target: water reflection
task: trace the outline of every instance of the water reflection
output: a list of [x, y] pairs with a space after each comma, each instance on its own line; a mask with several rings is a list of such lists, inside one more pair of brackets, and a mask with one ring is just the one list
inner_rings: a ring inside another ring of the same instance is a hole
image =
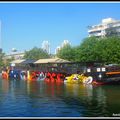
[[[73, 104], [73, 105], [77, 103], [78, 106], [75, 108], [78, 108], [78, 112], [80, 109], [82, 105], [83, 107], [83, 108], [81, 112], [82, 112], [82, 116], [87, 116], [96, 117], [101, 116], [105, 117], [103, 116], [108, 116], [107, 106], [106, 102], [106, 98], [104, 89], [101, 88], [103, 87], [95, 87], [91, 85], [84, 85], [70, 84], [66, 84], [66, 95], [70, 95], [66, 97], [66, 102], [71, 104], [71, 103]], [[71, 99], [75, 100], [74, 101], [73, 103], [72, 102]], [[71, 102], [70, 102], [67, 101], [71, 101]]]
[[120, 113], [120, 100], [119, 102], [120, 97], [119, 92], [120, 94], [120, 87], [116, 85], [116, 86], [109, 85], [101, 86], [86, 85], [72, 84], [54, 83], [42, 81], [35, 81], [15, 80], [0, 80], [0, 116], [12, 116], [10, 117], [19, 116], [23, 117], [25, 116], [32, 117], [30, 116], [47, 117], [74, 117], [101, 117], [112, 116], [114, 112], [114, 114]]
[[90, 85], [84, 85], [80, 84], [82, 85], [76, 84], [67, 84], [65, 85], [66, 89], [66, 95], [69, 95], [70, 98], [70, 96], [76, 98], [74, 97], [80, 98], [81, 96], [82, 99], [85, 98], [89, 100], [91, 100], [93, 95], [93, 86], [89, 84]]
[[7, 93], [9, 90], [9, 81], [7, 80], [5, 80], [1, 82], [1, 86], [0, 87], [4, 93]]
[[40, 90], [40, 86], [39, 82], [35, 81], [27, 81], [27, 93], [30, 94], [37, 94]]
[[45, 94], [46, 94], [53, 97], [55, 96], [59, 96], [63, 94], [64, 90], [63, 92], [63, 84], [62, 83], [60, 84], [48, 82], [45, 82]]

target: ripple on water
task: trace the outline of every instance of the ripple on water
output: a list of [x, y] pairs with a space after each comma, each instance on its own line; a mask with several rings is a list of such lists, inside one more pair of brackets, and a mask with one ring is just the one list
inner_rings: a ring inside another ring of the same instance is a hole
[[98, 116], [102, 117], [111, 115], [114, 113], [118, 113], [120, 108], [119, 99], [120, 87], [112, 86], [107, 86], [101, 87], [103, 86], [95, 87], [91, 86], [75, 85], [64, 85], [59, 86], [55, 84], [45, 84], [44, 82], [40, 82], [34, 81], [35, 82], [17, 81], [10, 81], [0, 80], [0, 116], [5, 117], [98, 117]]

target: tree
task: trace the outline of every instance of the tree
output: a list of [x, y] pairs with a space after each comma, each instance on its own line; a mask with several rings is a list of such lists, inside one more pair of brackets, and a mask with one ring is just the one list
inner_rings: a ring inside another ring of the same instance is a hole
[[95, 50], [97, 49], [98, 42], [99, 42], [97, 38], [95, 37], [91, 37], [89, 38], [85, 38], [81, 44], [75, 48], [75, 52], [76, 56], [75, 61], [84, 62], [94, 61], [97, 60], [97, 62], [100, 58], [99, 55], [99, 51]]
[[8, 59], [4, 59], [4, 66], [9, 66], [11, 61], [15, 60], [14, 59], [14, 57]]
[[32, 59], [36, 60], [46, 58], [50, 58], [50, 55], [45, 51], [41, 48], [34, 47], [34, 48], [29, 51], [26, 51], [24, 57], [26, 59]]
[[57, 58], [58, 56], [59, 58], [71, 61], [73, 61], [75, 56], [74, 55], [74, 49], [69, 45], [71, 44], [67, 44], [61, 48], [57, 54]]
[[114, 63], [120, 63], [120, 37], [109, 37], [99, 38], [99, 39], [95, 37], [92, 37], [84, 39], [82, 43], [74, 49], [77, 49], [75, 50], [76, 52], [75, 51], [76, 56], [75, 61], [86, 62], [95, 61], [99, 61], [99, 62], [101, 61], [107, 63], [105, 64]]
[[4, 54], [1, 50], [0, 52], [0, 70], [4, 65], [4, 60], [3, 60], [5, 53]]
[[[113, 37], [96, 38], [98, 37], [90, 37], [83, 39], [82, 43], [80, 45], [73, 47], [72, 48], [70, 44], [68, 44], [61, 48], [59, 52], [57, 53], [57, 57], [71, 61], [80, 62], [98, 62], [105, 62], [105, 64], [116, 63], [120, 64], [120, 37], [116, 36], [111, 36]], [[40, 48], [36, 48], [36, 47], [31, 50], [27, 52], [25, 52], [25, 58], [28, 59], [33, 59], [48, 58], [51, 56]]]
[[102, 50], [101, 48], [102, 54], [102, 58], [105, 62], [106, 60], [106, 63], [118, 63], [119, 65], [120, 61], [120, 37], [115, 36], [113, 37], [108, 37], [101, 40], [101, 46]]

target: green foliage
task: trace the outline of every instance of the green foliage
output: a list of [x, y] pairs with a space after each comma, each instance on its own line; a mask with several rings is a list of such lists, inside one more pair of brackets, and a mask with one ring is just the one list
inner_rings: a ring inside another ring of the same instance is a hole
[[57, 57], [61, 58], [66, 60], [73, 61], [75, 56], [74, 55], [74, 49], [68, 44], [66, 45], [57, 53]]
[[26, 59], [32, 59], [36, 60], [46, 58], [50, 58], [50, 56], [47, 52], [40, 48], [35, 47], [29, 51], [26, 51], [24, 57]]
[[95, 59], [99, 59], [98, 52], [99, 51], [96, 51], [97, 46], [98, 42], [98, 40], [94, 37], [92, 37], [90, 38], [83, 39], [85, 40], [80, 44], [82, 45], [77, 46], [76, 49], [76, 61], [84, 62], [93, 61]]
[[1, 52], [0, 53], [0, 68], [4, 66], [4, 63], [3, 58], [5, 54]]
[[120, 37], [114, 36], [110, 37], [99, 38], [93, 37], [85, 38], [80, 45], [77, 46], [72, 48], [70, 45], [68, 45], [64, 47], [58, 52], [57, 56], [64, 59], [72, 61], [83, 62], [92, 62], [90, 61], [104, 62], [106, 64], [115, 63], [120, 64]]
[[4, 63], [4, 66], [10, 66], [10, 62], [14, 60], [14, 57], [8, 59], [6, 59]]
[[118, 63], [119, 65], [120, 61], [120, 37], [107, 37], [109, 38], [105, 38], [101, 40], [101, 45], [102, 51], [101, 49], [102, 53], [103, 57], [102, 57], [105, 62], [106, 60], [106, 63]]
[[99, 38], [99, 39], [95, 37], [92, 37], [85, 39], [82, 44], [78, 47], [79, 56], [76, 56], [80, 58], [79, 59], [77, 58], [78, 60], [82, 62], [85, 61], [83, 62], [94, 61], [103, 61], [108, 64], [109, 63], [120, 63], [120, 38], [118, 37], [113, 37]]

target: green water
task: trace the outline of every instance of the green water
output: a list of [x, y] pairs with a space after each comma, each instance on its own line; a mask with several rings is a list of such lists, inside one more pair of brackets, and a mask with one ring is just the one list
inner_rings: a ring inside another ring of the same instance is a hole
[[69, 84], [65, 84], [47, 83], [43, 81], [35, 81], [31, 82], [20, 80], [1, 80], [0, 78], [0, 117], [119, 117], [120, 115], [120, 85], [109, 85], [99, 86], [87, 85]]

